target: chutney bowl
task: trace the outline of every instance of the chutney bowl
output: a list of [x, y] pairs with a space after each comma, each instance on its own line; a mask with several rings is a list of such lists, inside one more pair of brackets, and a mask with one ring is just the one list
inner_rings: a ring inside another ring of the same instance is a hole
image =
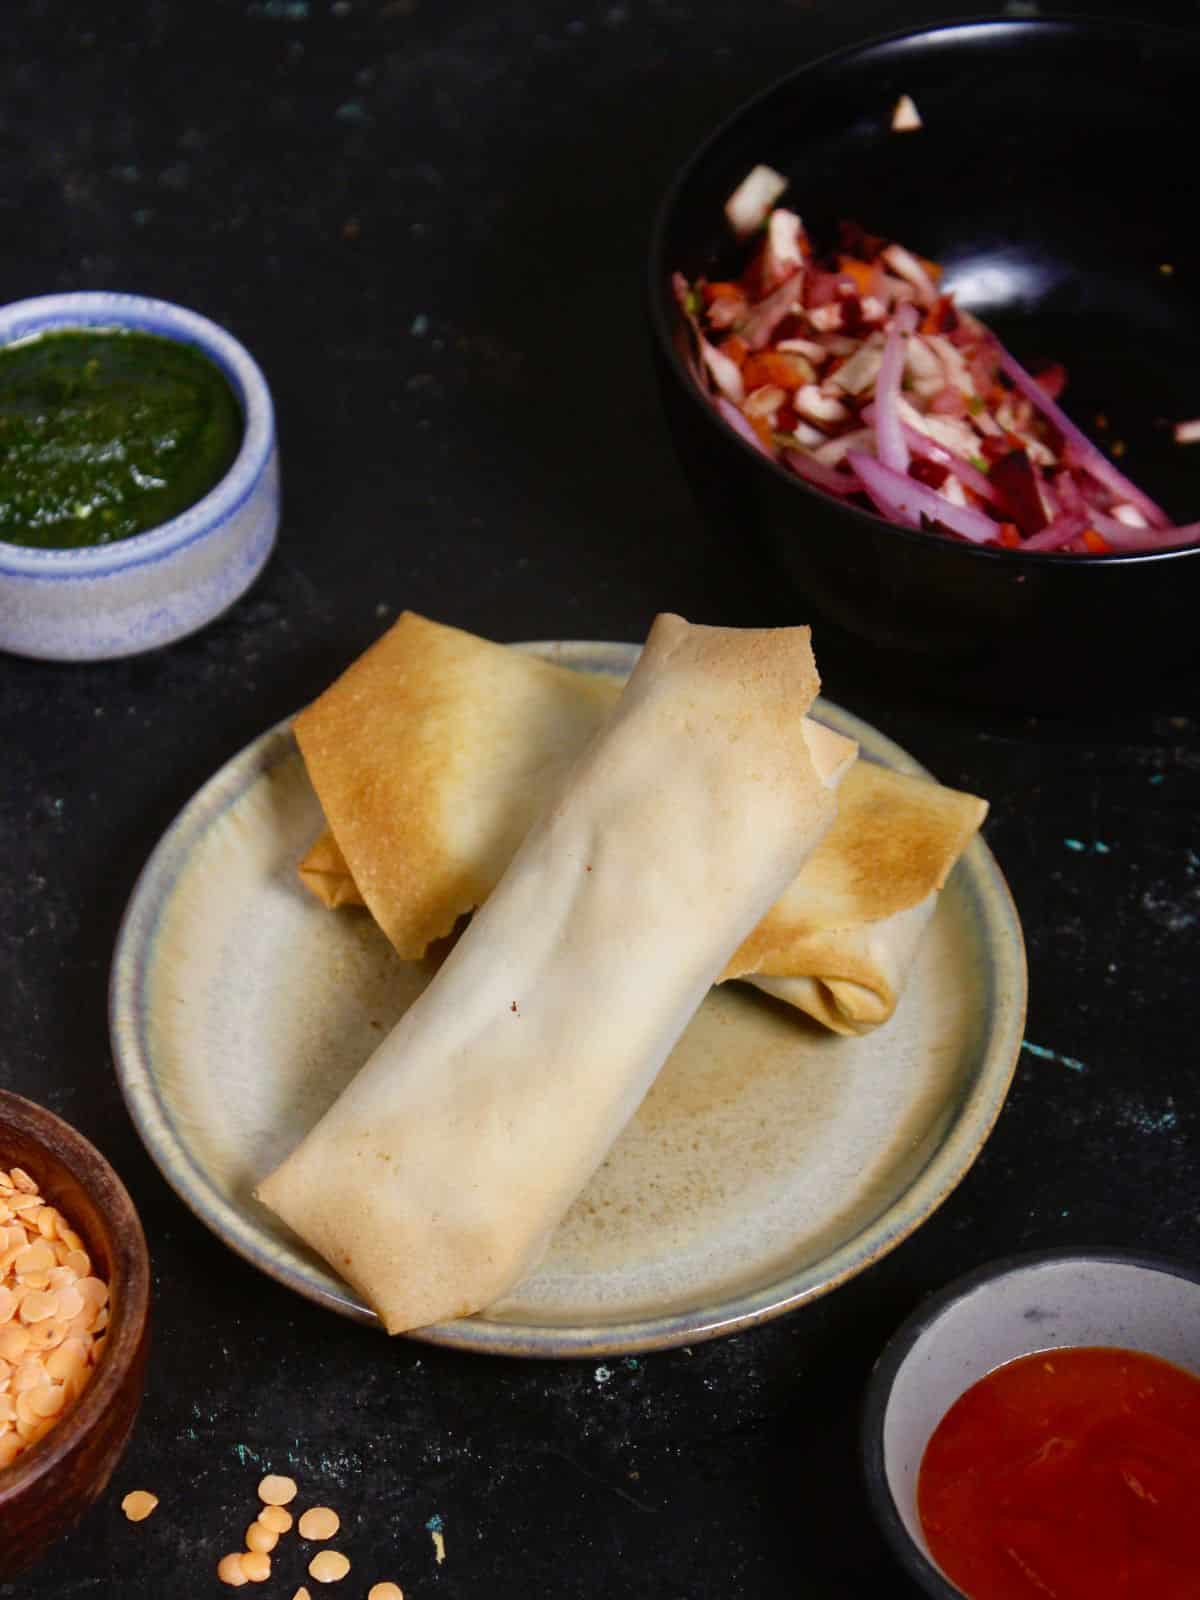
[[0, 650], [28, 657], [64, 661], [90, 661], [136, 655], [171, 643], [198, 630], [232, 606], [258, 577], [276, 543], [280, 512], [280, 471], [272, 398], [265, 378], [251, 355], [230, 333], [200, 314], [156, 298], [106, 291], [39, 296], [0, 307], [0, 347], [58, 332], [117, 330], [152, 334], [192, 346], [219, 368], [232, 389], [243, 419], [242, 441], [233, 463], [216, 485], [182, 513], [146, 531], [107, 544], [76, 548], [35, 548], [0, 540]]

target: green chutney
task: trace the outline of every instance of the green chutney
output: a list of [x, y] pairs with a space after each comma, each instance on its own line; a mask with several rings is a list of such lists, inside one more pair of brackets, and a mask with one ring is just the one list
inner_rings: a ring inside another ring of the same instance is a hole
[[221, 480], [238, 454], [244, 431], [242, 413], [231, 386], [216, 364], [192, 345], [137, 330], [80, 330], [49, 333], [0, 349], [0, 541], [44, 548], [74, 548], [112, 543], [161, 525], [193, 505]]

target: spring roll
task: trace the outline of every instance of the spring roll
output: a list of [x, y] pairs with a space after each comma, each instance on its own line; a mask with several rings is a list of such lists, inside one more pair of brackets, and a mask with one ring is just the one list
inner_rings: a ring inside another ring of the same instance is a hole
[[613, 714], [574, 762], [434, 980], [306, 1139], [259, 1187], [259, 1196], [370, 1301], [391, 1333], [471, 1314], [508, 1291], [535, 1266], [555, 1226], [607, 1153], [716, 977], [797, 872], [834, 819], [836, 786], [855, 756], [854, 744], [801, 718], [819, 688], [807, 629], [737, 630], [697, 627], [668, 614], [659, 618]]
[[[329, 906], [365, 904], [403, 957], [414, 959], [491, 893], [554, 783], [610, 714], [621, 689], [612, 679], [599, 679], [407, 613], [297, 720], [296, 734], [329, 826], [300, 865], [302, 880]], [[889, 1020], [947, 876], [986, 815], [986, 803], [970, 794], [859, 761], [840, 790], [838, 820], [797, 878], [731, 961], [723, 976], [745, 978], [838, 1033], [863, 1033]]]
[[794, 881], [731, 959], [722, 978], [742, 978], [813, 1017], [836, 1033], [867, 1033], [891, 1017], [940, 892], [958, 857], [982, 824], [988, 805], [978, 797], [860, 759], [839, 788], [837, 821]]

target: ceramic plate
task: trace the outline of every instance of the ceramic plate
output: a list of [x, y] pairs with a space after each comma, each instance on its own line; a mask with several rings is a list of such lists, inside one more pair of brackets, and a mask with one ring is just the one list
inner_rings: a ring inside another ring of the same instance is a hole
[[[887, 1026], [862, 1039], [838, 1037], [739, 984], [712, 991], [609, 1157], [563, 1221], [539, 1269], [488, 1313], [423, 1330], [415, 1337], [464, 1349], [533, 1356], [617, 1354], [680, 1345], [754, 1325], [835, 1287], [901, 1242], [955, 1188], [977, 1154], [1004, 1101], [1022, 1039], [1026, 980], [1022, 934], [1005, 882], [984, 842], [973, 841], [942, 895], [902, 1002]], [[428, 980], [422, 967], [400, 962], [364, 911], [327, 911], [300, 886], [295, 864], [324, 824], [292, 734], [283, 725], [263, 735], [206, 783], [166, 833], [137, 882], [117, 943], [111, 987], [111, 1028], [116, 1066], [130, 1111], [151, 1154], [186, 1204], [229, 1245], [277, 1280], [350, 1317], [376, 1320], [360, 1298], [251, 1197], [254, 1186], [310, 1128]], [[625, 676], [637, 655], [635, 646], [557, 642], [529, 647], [576, 668]], [[864, 756], [913, 773], [922, 771], [901, 749], [832, 704], [819, 703], [821, 720], [860, 741]]]

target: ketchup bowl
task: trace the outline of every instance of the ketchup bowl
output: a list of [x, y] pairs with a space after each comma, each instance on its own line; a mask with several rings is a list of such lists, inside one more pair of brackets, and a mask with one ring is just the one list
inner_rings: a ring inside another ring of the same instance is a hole
[[[1073, 1349], [1126, 1351], [1156, 1358], [1200, 1379], [1200, 1270], [1185, 1263], [1128, 1252], [1059, 1250], [1008, 1257], [975, 1270], [924, 1302], [895, 1333], [879, 1357], [866, 1389], [863, 1424], [864, 1469], [869, 1498], [883, 1533], [909, 1576], [934, 1600], [976, 1600], [976, 1596], [950, 1580], [933, 1557], [918, 1509], [918, 1484], [927, 1446], [947, 1412], [973, 1385], [1018, 1358]], [[1148, 1493], [1140, 1482], [1130, 1488], [1142, 1498]]]

